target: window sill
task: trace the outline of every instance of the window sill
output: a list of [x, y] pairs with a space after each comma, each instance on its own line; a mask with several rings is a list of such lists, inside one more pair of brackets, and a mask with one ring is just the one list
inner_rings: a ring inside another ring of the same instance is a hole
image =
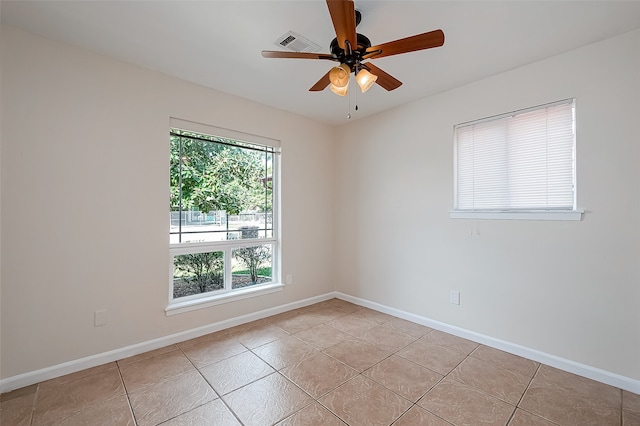
[[185, 301], [178, 301], [170, 303], [165, 309], [166, 316], [170, 316], [199, 309], [205, 308], [221, 304], [281, 291], [283, 290], [284, 285], [280, 283], [272, 283], [243, 289], [216, 295]]
[[510, 220], [541, 220], [564, 221], [580, 221], [584, 212], [581, 210], [575, 210], [573, 211], [450, 211], [449, 216], [453, 219], [487, 219]]

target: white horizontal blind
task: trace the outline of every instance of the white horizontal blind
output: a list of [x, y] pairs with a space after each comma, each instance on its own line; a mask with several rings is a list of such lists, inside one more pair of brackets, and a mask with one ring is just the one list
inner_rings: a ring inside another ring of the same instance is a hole
[[559, 210], [575, 210], [575, 130], [574, 99], [551, 104], [455, 126], [455, 164], [456, 168], [455, 185], [455, 209], [470, 211]]

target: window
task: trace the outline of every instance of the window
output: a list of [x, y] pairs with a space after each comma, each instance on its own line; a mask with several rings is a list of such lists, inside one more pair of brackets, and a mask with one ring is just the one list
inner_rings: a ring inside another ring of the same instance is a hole
[[455, 205], [450, 217], [459, 218], [509, 218], [579, 220], [582, 214], [576, 210], [575, 123], [575, 101], [570, 99], [458, 125], [454, 129], [455, 138], [454, 145], [455, 169], [454, 173]]
[[278, 142], [268, 139], [173, 119], [170, 131], [170, 235], [171, 273], [168, 311], [189, 310], [207, 303], [211, 305], [279, 287], [278, 260], [277, 217]]

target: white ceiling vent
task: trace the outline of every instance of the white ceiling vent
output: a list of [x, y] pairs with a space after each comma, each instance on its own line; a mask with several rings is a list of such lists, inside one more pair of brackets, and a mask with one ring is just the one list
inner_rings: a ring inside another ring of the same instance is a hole
[[320, 52], [321, 47], [307, 39], [291, 31], [289, 31], [274, 42], [277, 46], [286, 48], [288, 50], [296, 52]]

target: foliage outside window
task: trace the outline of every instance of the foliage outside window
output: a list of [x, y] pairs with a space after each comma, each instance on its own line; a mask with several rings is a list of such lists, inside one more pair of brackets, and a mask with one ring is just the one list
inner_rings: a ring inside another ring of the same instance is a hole
[[171, 127], [170, 132], [170, 249], [173, 261], [170, 294], [170, 302], [193, 300], [231, 292], [246, 288], [275, 282], [277, 278], [277, 251], [275, 206], [277, 174], [277, 147]]
[[455, 166], [455, 206], [451, 217], [483, 217], [482, 214], [494, 213], [493, 218], [505, 213], [515, 215], [525, 213], [535, 219], [535, 213], [570, 213], [563, 219], [574, 219], [580, 217], [569, 215], [576, 212], [575, 103], [572, 99], [557, 102], [458, 125], [454, 128], [455, 138], [454, 150]]

